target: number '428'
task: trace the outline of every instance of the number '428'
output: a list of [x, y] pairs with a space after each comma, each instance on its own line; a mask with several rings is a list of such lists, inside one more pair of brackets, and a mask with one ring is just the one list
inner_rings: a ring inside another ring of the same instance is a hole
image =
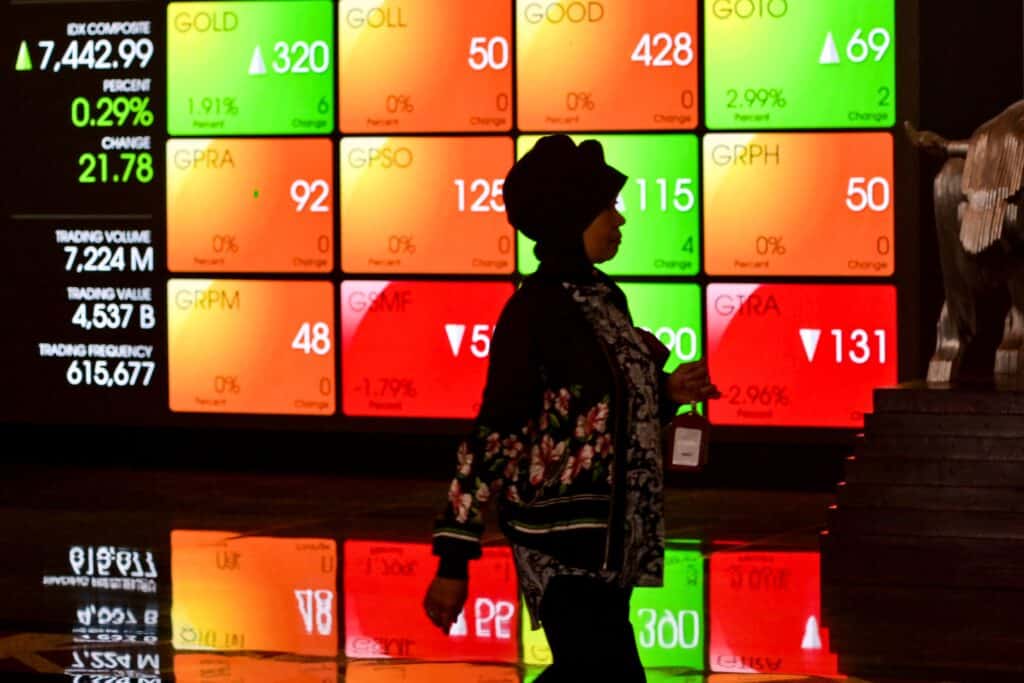
[[695, 56], [692, 35], [686, 32], [680, 32], [673, 35], [666, 32], [660, 32], [655, 34], [647, 33], [643, 34], [635, 47], [630, 59], [647, 67], [686, 67], [693, 63]]

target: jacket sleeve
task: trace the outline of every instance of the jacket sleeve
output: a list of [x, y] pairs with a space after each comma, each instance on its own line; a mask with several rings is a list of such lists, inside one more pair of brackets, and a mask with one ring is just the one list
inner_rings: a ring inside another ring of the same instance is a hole
[[[663, 344], [654, 334], [638, 326], [634, 326], [634, 330], [639, 335], [654, 363], [658, 374], [658, 388], [659, 420], [663, 427], [671, 422], [678, 412], [680, 405], [670, 398], [667, 388], [669, 374], [664, 372], [663, 368], [671, 353], [670, 349]], [[615, 295], [630, 321], [633, 321], [625, 294], [617, 284], [605, 276], [605, 280], [612, 288]]]
[[669, 374], [662, 370], [671, 353], [670, 349], [663, 344], [655, 335], [641, 328], [634, 328], [643, 341], [657, 369], [659, 384], [658, 389], [659, 411], [659, 419], [663, 426], [671, 422], [678, 412], [680, 405], [670, 398], [667, 388]]
[[433, 553], [441, 558], [437, 574], [450, 578], [466, 578], [468, 560], [481, 556], [480, 540], [484, 529], [483, 509], [491, 496], [502, 494], [508, 477], [513, 474], [524, 447], [529, 422], [539, 414], [542, 403], [542, 383], [533, 330], [537, 323], [529, 313], [522, 290], [509, 301], [498, 320], [491, 343], [489, 367], [480, 410], [471, 431], [458, 447], [455, 474], [449, 486], [447, 503], [435, 521], [433, 535]]

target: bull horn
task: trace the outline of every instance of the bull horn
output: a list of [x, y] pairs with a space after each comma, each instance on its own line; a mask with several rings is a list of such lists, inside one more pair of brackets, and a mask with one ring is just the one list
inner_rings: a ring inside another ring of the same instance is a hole
[[910, 121], [904, 121], [904, 129], [907, 136], [912, 145], [922, 149], [935, 156], [944, 157], [950, 156], [957, 157], [965, 157], [968, 149], [968, 141], [951, 141], [934, 132], [928, 131], [918, 131]]

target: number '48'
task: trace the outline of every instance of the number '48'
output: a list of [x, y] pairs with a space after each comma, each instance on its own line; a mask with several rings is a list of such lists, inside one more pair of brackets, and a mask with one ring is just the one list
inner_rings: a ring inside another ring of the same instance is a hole
[[291, 344], [291, 348], [301, 351], [306, 354], [326, 355], [331, 349], [330, 327], [327, 323], [321, 322], [314, 323], [304, 322], [300, 327]]

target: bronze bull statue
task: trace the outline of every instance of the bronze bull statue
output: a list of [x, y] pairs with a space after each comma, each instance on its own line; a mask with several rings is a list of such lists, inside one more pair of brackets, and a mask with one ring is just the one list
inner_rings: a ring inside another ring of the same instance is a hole
[[978, 338], [979, 304], [983, 298], [1009, 295], [1010, 305], [1003, 324], [1003, 333], [992, 367], [995, 381], [1024, 380], [1024, 365], [1021, 355], [1024, 350], [1024, 222], [1022, 216], [1024, 165], [1024, 103], [1023, 99], [982, 125], [966, 141], [950, 141], [934, 133], [916, 131], [909, 122], [905, 124], [911, 142], [916, 146], [944, 156], [947, 160], [934, 180], [934, 206], [945, 298], [937, 326], [936, 348], [928, 367], [927, 380], [931, 383], [974, 381], [983, 378], [968, 375], [963, 361], [971, 344]]

